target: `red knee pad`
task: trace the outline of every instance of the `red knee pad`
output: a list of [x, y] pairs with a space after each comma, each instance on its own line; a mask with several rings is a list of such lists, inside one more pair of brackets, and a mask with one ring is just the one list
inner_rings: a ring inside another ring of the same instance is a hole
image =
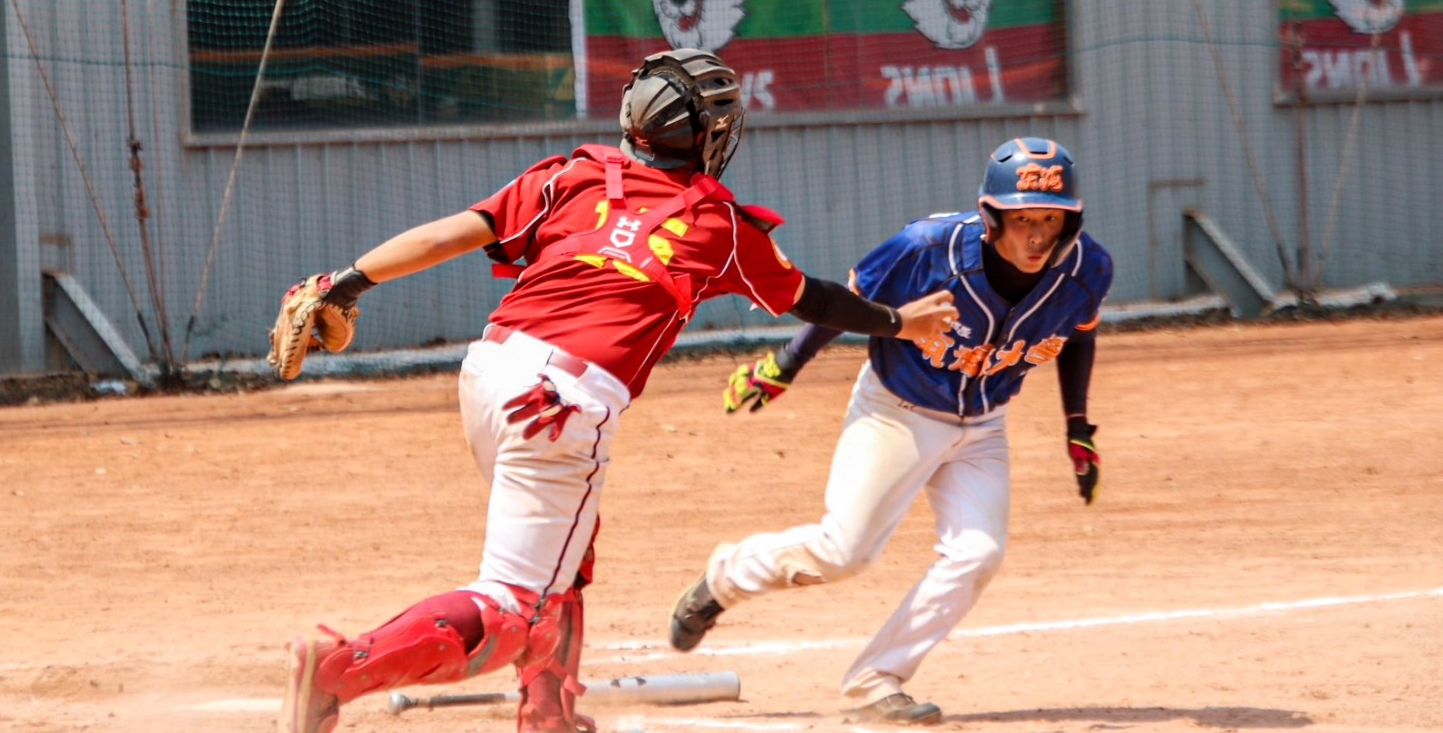
[[472, 676], [492, 672], [512, 664], [528, 653], [540, 635], [541, 640], [554, 639], [557, 635], [554, 622], [548, 625], [534, 613], [536, 594], [513, 587], [512, 591], [521, 605], [524, 616], [505, 611], [494, 599], [468, 591], [457, 591], [469, 594], [480, 611], [484, 633], [481, 645], [470, 654], [469, 661], [473, 669]]
[[375, 630], [335, 645], [321, 662], [317, 671], [317, 686], [346, 702], [365, 694], [415, 684], [435, 684], [455, 682], [511, 665], [527, 650], [531, 627], [528, 617], [503, 611], [494, 600], [470, 591], [455, 591], [423, 600]]

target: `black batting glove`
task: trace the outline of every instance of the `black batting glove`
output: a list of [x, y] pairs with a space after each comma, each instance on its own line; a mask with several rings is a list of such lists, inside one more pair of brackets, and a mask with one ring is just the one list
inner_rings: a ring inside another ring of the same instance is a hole
[[1100, 458], [1093, 439], [1097, 426], [1089, 424], [1084, 417], [1068, 417], [1067, 446], [1068, 452], [1073, 464], [1079, 489], [1079, 494], [1087, 505], [1091, 504], [1099, 491], [1100, 473]]

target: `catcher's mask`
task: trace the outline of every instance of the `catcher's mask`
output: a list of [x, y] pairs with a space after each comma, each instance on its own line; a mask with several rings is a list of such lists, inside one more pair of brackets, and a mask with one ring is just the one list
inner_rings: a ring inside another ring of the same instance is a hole
[[684, 47], [647, 56], [625, 89], [620, 112], [620, 122], [623, 132], [622, 150], [629, 156], [649, 166], [666, 169], [690, 166], [700, 172], [719, 178], [729, 162], [739, 142], [745, 116], [736, 72], [711, 53]]
[[1073, 158], [1064, 147], [1053, 140], [1038, 138], [1017, 138], [1002, 144], [991, 154], [979, 192], [979, 209], [987, 229], [986, 239], [994, 243], [1003, 226], [1000, 211], [1033, 208], [1055, 208], [1067, 212], [1058, 245], [1059, 253], [1072, 243], [1081, 232], [1084, 202], [1078, 197]]

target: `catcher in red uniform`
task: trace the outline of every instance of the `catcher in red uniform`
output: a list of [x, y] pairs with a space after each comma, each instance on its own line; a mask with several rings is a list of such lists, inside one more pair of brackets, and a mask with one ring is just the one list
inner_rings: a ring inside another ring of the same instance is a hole
[[318, 298], [325, 307], [287, 301], [272, 337], [272, 363], [285, 379], [298, 375], [307, 350], [350, 341], [324, 329], [348, 329], [355, 320], [357, 298], [368, 289], [480, 249], [495, 261], [497, 273], [518, 278], [461, 364], [459, 392], [464, 434], [490, 489], [480, 572], [473, 583], [422, 600], [373, 630], [349, 637], [323, 627], [320, 638], [297, 637], [289, 647], [290, 675], [280, 726], [281, 733], [325, 733], [336, 728], [340, 706], [362, 695], [422, 683], [450, 683], [515, 665], [522, 686], [517, 729], [523, 733], [575, 733], [595, 726], [576, 711], [583, 618], [582, 590], [590, 580], [599, 503], [618, 420], [702, 301], [726, 294], [742, 295], [776, 316], [788, 312], [806, 321], [871, 335], [912, 339], [938, 332], [957, 314], [947, 293], [931, 295], [896, 309], [861, 299], [839, 284], [807, 277], [788, 262], [769, 234], [783, 219], [765, 208], [739, 204], [718, 180], [738, 144], [744, 117], [737, 74], [714, 55], [691, 48], [650, 55], [634, 73], [621, 105], [621, 147], [592, 145], [537, 163], [499, 191], [466, 210], [403, 232], [360, 257], [353, 265], [291, 290], [286, 299]]

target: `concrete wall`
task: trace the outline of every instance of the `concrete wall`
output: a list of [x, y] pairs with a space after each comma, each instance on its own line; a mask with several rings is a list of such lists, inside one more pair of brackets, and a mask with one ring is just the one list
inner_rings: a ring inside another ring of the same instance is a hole
[[[752, 115], [745, 141], [725, 180], [741, 198], [777, 208], [789, 219], [777, 237], [794, 261], [813, 274], [841, 279], [854, 259], [910, 219], [937, 211], [972, 208], [986, 154], [1007, 137], [1038, 135], [1061, 139], [1080, 161], [1088, 231], [1109, 247], [1119, 265], [1112, 303], [1173, 300], [1196, 290], [1181, 257], [1183, 209], [1200, 208], [1217, 220], [1274, 288], [1285, 287], [1284, 259], [1297, 250], [1304, 224], [1315, 252], [1326, 242], [1323, 285], [1344, 288], [1380, 280], [1398, 286], [1442, 283], [1443, 178], [1428, 174], [1443, 157], [1443, 100], [1426, 98], [1296, 108], [1275, 102], [1278, 56], [1273, 4], [1246, 0], [1216, 0], [1200, 18], [1193, 3], [1077, 0], [1069, 4], [1073, 99], [1062, 109], [792, 117]], [[6, 57], [0, 88], [0, 139], [9, 139], [13, 189], [0, 192], [0, 373], [55, 369], [42, 344], [40, 269], [57, 268], [72, 272], [143, 360], [154, 358], [162, 331], [170, 332], [172, 358], [261, 356], [278, 296], [295, 278], [347, 264], [362, 251], [409, 226], [459, 210], [497, 189], [532, 161], [590, 141], [615, 142], [614, 123], [412, 132], [355, 141], [322, 136], [254, 137], [231, 184], [235, 137], [198, 138], [186, 132], [187, 73], [182, 2], [130, 2], [131, 66], [127, 77], [119, 4], [77, 0], [21, 0], [28, 38], [11, 4], [5, 6]], [[473, 338], [510, 283], [491, 279], [485, 258], [475, 256], [385, 287], [366, 297], [357, 349], [386, 349]], [[735, 298], [704, 305], [693, 328], [770, 324], [771, 320]], [[128, 139], [132, 132], [141, 143], [149, 213], [145, 238], [137, 220]], [[43, 65], [58, 96], [58, 115], [38, 71]], [[231, 186], [224, 226], [216, 227]]]

